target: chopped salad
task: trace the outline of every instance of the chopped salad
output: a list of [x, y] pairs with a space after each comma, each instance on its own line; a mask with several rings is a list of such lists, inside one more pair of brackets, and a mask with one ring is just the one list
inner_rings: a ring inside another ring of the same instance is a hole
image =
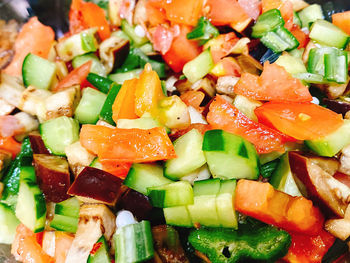
[[26, 263], [64, 263], [209, 262], [213, 263], [264, 262], [317, 263], [345, 259], [350, 237], [350, 86], [349, 81], [350, 11], [327, 15], [320, 5], [297, 0], [99, 0], [93, 1], [73, 0], [69, 12], [69, 31], [62, 36], [55, 36], [53, 29], [32, 17], [17, 31], [16, 22], [1, 22], [0, 38], [2, 45], [0, 93], [0, 243], [9, 244], [16, 260]]

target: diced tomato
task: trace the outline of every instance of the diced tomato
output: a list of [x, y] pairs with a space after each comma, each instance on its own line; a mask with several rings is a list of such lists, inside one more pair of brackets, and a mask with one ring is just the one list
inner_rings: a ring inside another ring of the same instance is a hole
[[192, 41], [187, 39], [186, 35], [191, 31], [191, 27], [180, 25], [180, 31], [179, 35], [175, 37], [170, 48], [167, 53], [163, 54], [163, 58], [166, 62], [172, 69], [173, 71], [178, 72], [182, 71], [183, 66], [189, 61], [193, 59], [199, 55], [201, 51], [201, 49], [198, 45], [196, 41]]
[[54, 32], [51, 27], [45, 26], [41, 23], [39, 21], [37, 17], [32, 17], [27, 23], [23, 25], [21, 32], [17, 36], [14, 46], [15, 51], [15, 55], [8, 67], [5, 68], [4, 73], [11, 75], [18, 76], [22, 76], [22, 66], [24, 58], [30, 53], [37, 55], [43, 58], [47, 58], [51, 48], [52, 48], [54, 42], [55, 36]]
[[36, 239], [35, 234], [22, 224], [17, 227], [15, 238], [11, 248], [11, 254], [15, 256], [16, 260], [21, 261], [24, 263], [54, 263], [55, 261], [53, 258], [46, 254], [38, 243]]
[[172, 133], [169, 135], [170, 137], [173, 141], [185, 134], [193, 129], [197, 129], [200, 133], [204, 135], [206, 131], [210, 130], [212, 129], [210, 125], [206, 124], [198, 123], [194, 123], [196, 124], [191, 124], [188, 128], [184, 129], [172, 129]]
[[260, 122], [270, 127], [273, 127], [281, 132], [299, 140], [313, 140], [321, 138], [337, 130], [343, 123], [342, 116], [330, 110], [315, 104], [311, 103], [280, 102], [269, 102], [271, 103], [266, 103], [254, 110], [259, 122]]
[[35, 233], [35, 237], [38, 244], [42, 247], [44, 233], [45, 232], [41, 231], [43, 232]]
[[293, 141], [293, 139], [260, 123], [257, 123], [251, 120], [247, 117], [231, 104], [218, 95], [214, 98], [209, 107], [209, 111], [206, 119], [213, 129], [222, 129], [235, 134], [240, 135], [255, 145], [258, 153], [266, 153], [274, 151], [284, 151], [283, 144], [288, 141]]
[[261, 1], [262, 7], [262, 13], [263, 13], [269, 10], [274, 9], [278, 9], [283, 5], [283, 1], [281, 0], [263, 0]]
[[149, 22], [151, 27], [167, 23], [166, 22], [166, 16], [165, 11], [162, 6], [163, 6], [163, 3], [158, 3], [161, 1], [148, 0], [150, 1], [146, 1], [146, 10], [148, 21]]
[[303, 197], [294, 197], [274, 189], [269, 183], [266, 183], [243, 179], [238, 181], [235, 196], [235, 209], [239, 212], [257, 219], [268, 224], [272, 224], [285, 230], [312, 235], [319, 233], [323, 228], [324, 219], [318, 208], [314, 207], [311, 201]]
[[216, 66], [219, 65], [223, 70], [221, 74], [217, 75], [218, 76], [233, 76], [240, 77], [241, 75], [242, 70], [240, 66], [236, 60], [234, 58], [230, 57], [225, 57], [221, 59]]
[[350, 35], [350, 11], [345, 11], [345, 12], [333, 14], [332, 16], [332, 20], [333, 24], [337, 26], [343, 30], [345, 32]]
[[322, 229], [314, 236], [309, 236], [304, 234], [290, 233], [292, 239], [292, 243], [287, 254], [283, 259], [284, 260], [291, 263], [320, 263], [323, 257], [332, 245], [335, 239], [331, 234]]
[[310, 39], [307, 34], [302, 31], [299, 26], [294, 24], [290, 31], [298, 41], [299, 43], [298, 49], [303, 48], [305, 48], [308, 43]]
[[160, 80], [158, 75], [152, 68], [150, 64], [146, 64], [144, 70], [141, 74], [139, 79], [137, 82], [135, 92], [135, 113], [140, 117], [145, 113], [151, 113], [151, 115], [156, 117], [157, 115], [158, 104], [159, 100], [163, 98], [164, 94], [162, 89]]
[[138, 80], [136, 79], [133, 79], [129, 80], [125, 80], [113, 104], [112, 109], [113, 113], [112, 117], [115, 122], [117, 123], [118, 119], [134, 119], [138, 118], [138, 117], [135, 112], [135, 93]]
[[53, 88], [54, 93], [55, 92], [60, 91], [73, 86], [78, 85], [82, 83], [86, 80], [87, 75], [89, 74], [92, 63], [92, 61], [88, 61], [79, 67], [70, 72], [67, 76], [60, 81], [57, 86]]
[[15, 116], [11, 115], [7, 115], [5, 116], [0, 116], [0, 136], [5, 137], [10, 137], [22, 133], [20, 132], [24, 132], [24, 127]]
[[257, 100], [270, 101], [279, 101], [302, 102], [308, 102], [312, 101], [312, 97], [307, 87], [303, 85], [299, 79], [294, 78], [282, 67], [276, 64], [271, 64], [267, 61], [264, 65], [264, 70], [260, 77], [249, 73], [243, 73], [241, 78], [235, 86], [234, 89], [235, 93]]
[[261, 2], [258, 0], [238, 0], [239, 5], [242, 7], [247, 14], [248, 15], [255, 20], [257, 19], [261, 12]]
[[158, 127], [146, 130], [140, 129], [124, 129], [112, 128], [95, 125], [83, 125], [80, 134], [80, 143], [89, 151], [99, 155], [100, 160], [114, 160], [120, 162], [150, 162], [175, 158], [176, 156], [174, 148], [164, 128]]
[[58, 263], [64, 263], [66, 259], [68, 252], [71, 246], [74, 239], [74, 235], [69, 234], [65, 232], [56, 231], [55, 234], [55, 262]]
[[111, 33], [108, 22], [106, 19], [104, 10], [94, 3], [90, 2], [86, 2], [82, 0], [72, 0], [71, 8], [69, 13], [70, 33], [74, 34], [78, 33], [83, 30], [89, 28], [97, 27], [98, 31], [99, 37], [103, 40], [109, 37]]
[[168, 52], [170, 48], [173, 41], [174, 35], [171, 29], [161, 25], [158, 25], [156, 28], [154, 33], [152, 37], [153, 46], [154, 50], [161, 52], [161, 54], [164, 54]]
[[15, 158], [18, 153], [20, 152], [21, 148], [21, 144], [18, 142], [12, 137], [1, 137], [0, 135], [0, 149], [4, 150], [11, 153], [13, 158]]
[[200, 106], [203, 101], [205, 97], [205, 95], [204, 93], [200, 91], [191, 90], [184, 93], [180, 96], [181, 100], [188, 106], [191, 106], [200, 112], [202, 112], [204, 108]]
[[293, 5], [291, 1], [287, 0], [288, 1], [284, 1], [282, 5], [279, 9], [283, 18], [285, 22], [285, 23], [284, 27], [290, 31], [293, 26], [293, 17], [294, 19]]
[[103, 170], [120, 178], [124, 179], [128, 173], [132, 164], [133, 163], [128, 163], [118, 162], [114, 160], [110, 160], [106, 159], [104, 160], [100, 160], [102, 167]]
[[204, 6], [209, 9], [208, 17], [211, 21], [213, 25], [217, 26], [235, 24], [245, 21], [250, 18], [245, 11], [237, 1], [238, 0], [208, 0]]
[[190, 25], [191, 26], [195, 26], [201, 14], [203, 2], [202, 0], [173, 0], [169, 1], [165, 0], [163, 2], [163, 7], [165, 11], [167, 19], [172, 22], [180, 24]]
[[221, 34], [214, 39], [213, 39], [206, 43], [204, 47], [204, 49], [210, 48], [210, 50], [214, 63], [218, 63], [222, 58], [230, 54], [232, 49], [236, 44], [239, 40], [239, 39], [234, 32], [232, 32], [225, 34]]

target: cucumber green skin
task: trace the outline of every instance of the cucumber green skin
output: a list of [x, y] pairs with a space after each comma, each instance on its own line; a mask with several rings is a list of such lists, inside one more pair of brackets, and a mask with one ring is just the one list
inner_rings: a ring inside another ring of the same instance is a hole
[[344, 147], [350, 143], [350, 132], [349, 134], [350, 126], [350, 121], [348, 120], [344, 120], [344, 124], [338, 129], [334, 132], [330, 134], [323, 138], [316, 140], [307, 140], [304, 142], [307, 147], [316, 153], [321, 156], [330, 157], [332, 157], [337, 153]]
[[80, 205], [79, 201], [76, 197], [72, 197], [55, 205], [55, 214], [72, 217], [79, 218]]
[[48, 90], [55, 76], [56, 72], [56, 67], [55, 63], [49, 61], [33, 54], [29, 53], [25, 58], [22, 65], [22, 72], [23, 82], [26, 87], [32, 85], [37, 88], [42, 89]]
[[17, 200], [17, 195], [19, 190], [20, 176], [21, 166], [30, 166], [33, 158], [33, 154], [30, 142], [28, 137], [23, 140], [21, 148], [21, 152], [17, 155], [15, 159], [10, 166], [4, 178], [3, 177], [4, 190], [0, 201], [8, 205], [12, 208], [15, 209], [16, 204]]
[[301, 193], [298, 188], [295, 182], [290, 168], [289, 163], [288, 153], [285, 153], [281, 158], [281, 159], [276, 169], [273, 173], [270, 179], [270, 184], [276, 189], [283, 192], [293, 196], [301, 196]]
[[95, 54], [91, 53], [87, 53], [89, 54], [85, 54], [77, 56], [72, 60], [72, 64], [74, 68], [77, 68], [89, 61], [92, 61], [90, 72], [93, 73], [97, 74], [101, 76], [106, 76], [106, 71], [103, 65]]
[[148, 194], [147, 188], [164, 185], [169, 184], [174, 182], [163, 176], [163, 171], [161, 166], [150, 164], [133, 164], [129, 171], [129, 172], [123, 183], [125, 185], [134, 190], [146, 195]]
[[194, 184], [193, 188], [194, 196], [208, 195], [212, 195], [216, 196], [219, 193], [221, 185], [219, 177], [214, 179], [209, 179], [205, 180], [195, 181]]
[[181, 206], [186, 205], [193, 204], [193, 190], [191, 185], [187, 182], [183, 181], [178, 181], [180, 182], [175, 182], [161, 186], [152, 187], [147, 189], [148, 191], [148, 196], [150, 199], [152, 206], [162, 208], [166, 207]]
[[227, 179], [239, 179], [243, 178], [250, 179], [257, 179], [259, 175], [259, 159], [255, 147], [250, 143], [241, 137], [221, 130], [210, 130], [205, 133], [203, 143], [203, 148], [209, 168], [214, 178]]
[[0, 243], [5, 244], [12, 244], [16, 233], [16, 229], [17, 227], [20, 223], [18, 219], [16, 217], [12, 209], [8, 206], [2, 203], [0, 203]]
[[72, 217], [56, 214], [55, 213], [54, 217], [50, 223], [50, 227], [51, 227], [59, 231], [62, 231], [72, 233], [76, 233], [78, 226], [79, 218]]
[[79, 139], [79, 126], [78, 121], [66, 116], [62, 116], [45, 122], [40, 125], [39, 130], [45, 145], [53, 154], [58, 155], [65, 155], [65, 147], [73, 143]]
[[113, 115], [112, 107], [115, 100], [121, 88], [121, 85], [113, 83], [110, 85], [110, 89], [106, 99], [103, 105], [99, 115], [100, 119], [101, 119], [114, 126], [116, 125], [112, 117]]
[[197, 224], [205, 226], [214, 227], [220, 226], [228, 228], [237, 228], [237, 217], [234, 206], [234, 197], [236, 185], [236, 180], [222, 180], [218, 187], [216, 182], [220, 179], [210, 179], [199, 185], [200, 189], [195, 190], [196, 194], [194, 197], [194, 203], [186, 206], [178, 206], [166, 208], [163, 209], [165, 219], [167, 224], [184, 227], [191, 227]]
[[[35, 233], [43, 231], [45, 226], [46, 218], [46, 204], [44, 196], [37, 184], [27, 179], [21, 180], [16, 209], [16, 215], [19, 220], [30, 229]], [[29, 204], [34, 206], [28, 208], [28, 201], [32, 203]]]
[[95, 87], [100, 91], [106, 94], [108, 94], [109, 90], [110, 90], [111, 86], [114, 82], [111, 80], [94, 73], [89, 73], [87, 77], [87, 80]]
[[152, 258], [154, 254], [153, 242], [151, 228], [149, 221], [142, 221], [138, 223], [125, 226], [118, 230], [117, 234], [115, 236], [116, 251], [115, 256], [115, 263], [133, 263], [142, 262]]
[[259, 16], [259, 17], [256, 23], [252, 28], [252, 37], [256, 38], [260, 38], [264, 36], [265, 34], [274, 30], [279, 27], [284, 25], [284, 21], [282, 17], [281, 12], [277, 9], [272, 9], [268, 11]]
[[321, 6], [317, 4], [313, 4], [305, 8], [298, 13], [299, 17], [299, 18], [301, 21], [302, 27], [306, 27], [309, 28], [312, 23], [320, 19], [324, 19], [324, 18]]
[[187, 133], [179, 138], [174, 142], [174, 147], [177, 157], [171, 160], [167, 160], [165, 164], [164, 176], [168, 178], [173, 180], [177, 180], [204, 165], [206, 161], [202, 148], [203, 140], [203, 136], [199, 133], [197, 129], [193, 129]]
[[83, 90], [83, 94], [81, 99], [76, 109], [74, 114], [76, 119], [82, 124], [94, 124], [98, 121], [101, 110], [107, 97], [107, 95], [101, 92], [91, 88], [86, 88]]
[[101, 243], [101, 245], [97, 251], [93, 254], [90, 254], [88, 258], [87, 263], [109, 263], [111, 262], [111, 258], [110, 258], [108, 245], [106, 240], [104, 236], [100, 236], [102, 237], [95, 243]]
[[148, 39], [145, 37], [140, 37], [137, 35], [136, 34], [133, 27], [132, 26], [128, 24], [128, 23], [124, 18], [121, 23], [121, 27], [123, 31], [128, 37], [132, 42], [133, 45], [137, 47], [141, 46], [147, 42], [148, 42]]

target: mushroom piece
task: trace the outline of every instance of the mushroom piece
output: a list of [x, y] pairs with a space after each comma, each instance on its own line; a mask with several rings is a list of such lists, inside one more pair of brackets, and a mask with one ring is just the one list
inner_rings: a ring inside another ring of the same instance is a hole
[[350, 201], [350, 189], [349, 187], [333, 177], [333, 176], [339, 167], [339, 162], [334, 158], [326, 158], [314, 156], [304, 155], [298, 152], [289, 152], [289, 160], [292, 173], [301, 192], [308, 197], [319, 206], [331, 214], [335, 214], [341, 217], [344, 217], [345, 211]]
[[83, 204], [80, 209], [78, 228], [74, 239], [70, 248], [68, 252], [67, 257], [65, 262], [68, 263], [87, 262], [90, 252], [94, 245], [101, 236], [104, 235], [107, 241], [110, 241], [116, 228], [115, 223], [115, 216], [110, 209], [106, 206], [102, 204]]

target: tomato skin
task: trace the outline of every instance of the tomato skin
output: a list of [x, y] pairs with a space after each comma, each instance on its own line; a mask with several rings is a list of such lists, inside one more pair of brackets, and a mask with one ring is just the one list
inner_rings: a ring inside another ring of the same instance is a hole
[[181, 100], [188, 106], [191, 106], [200, 112], [203, 112], [204, 107], [202, 107], [200, 106], [203, 101], [205, 97], [205, 95], [204, 93], [200, 91], [191, 90], [184, 93], [180, 96]]
[[313, 140], [321, 138], [333, 132], [343, 124], [343, 120], [341, 115], [339, 115], [332, 111], [315, 104], [311, 103], [281, 102], [268, 102], [255, 109], [255, 113], [259, 121], [267, 126], [275, 128], [281, 132], [299, 140]]
[[105, 159], [104, 160], [100, 160], [103, 170], [117, 177], [124, 179], [127, 175], [131, 167], [132, 163], [117, 162], [117, 161]]
[[218, 26], [236, 24], [240, 22], [246, 21], [249, 17], [245, 11], [236, 0], [208, 0], [204, 6], [209, 9], [208, 17], [213, 25]]
[[167, 64], [171, 67], [174, 72], [181, 72], [185, 64], [199, 55], [202, 49], [198, 46], [197, 41], [192, 41], [187, 39], [186, 35], [191, 31], [191, 28], [187, 26], [181, 25], [180, 27], [180, 31], [179, 35], [174, 38], [171, 46], [168, 52], [163, 55], [163, 58]]
[[274, 151], [278, 151], [283, 152], [284, 150], [283, 144], [288, 141], [294, 141], [293, 139], [260, 123], [257, 123], [251, 120], [247, 117], [231, 104], [224, 99], [219, 95], [214, 98], [209, 107], [209, 111], [206, 119], [213, 129], [221, 129], [241, 136], [254, 144], [259, 154], [264, 153], [268, 153]]
[[9, 65], [5, 68], [3, 72], [10, 75], [17, 76], [22, 76], [22, 66], [24, 58], [30, 53], [34, 54], [46, 59], [54, 42], [55, 36], [54, 32], [51, 27], [45, 26], [39, 21], [37, 17], [33, 17], [25, 24], [24, 24], [21, 30], [16, 39], [14, 46], [15, 53], [14, 57]]
[[260, 77], [249, 73], [243, 73], [241, 78], [235, 86], [234, 89], [235, 93], [257, 100], [270, 101], [279, 101], [302, 102], [308, 102], [312, 101], [312, 97], [307, 87], [302, 84], [298, 79], [294, 78], [282, 67], [276, 64], [271, 64], [267, 61], [264, 65], [264, 70]]
[[[92, 63], [92, 61], [88, 61], [79, 67], [73, 70], [64, 78], [59, 82], [57, 86], [53, 88], [54, 93], [55, 92], [64, 90], [75, 85], [81, 84], [85, 81], [88, 74], [89, 74]], [[82, 85], [81, 88], [83, 87]]]
[[317, 235], [311, 236], [303, 234], [294, 233], [290, 233], [292, 239], [292, 243], [287, 254], [283, 259], [284, 260], [291, 263], [317, 263], [321, 262], [323, 257], [332, 245], [335, 240], [334, 236], [322, 229]]

